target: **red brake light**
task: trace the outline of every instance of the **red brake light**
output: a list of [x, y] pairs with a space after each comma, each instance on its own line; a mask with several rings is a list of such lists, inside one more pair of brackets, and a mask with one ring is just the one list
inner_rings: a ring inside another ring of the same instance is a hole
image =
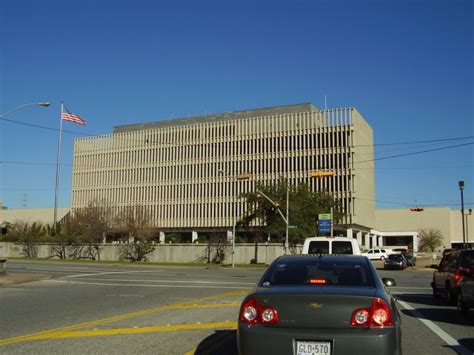
[[327, 280], [323, 278], [310, 278], [309, 281], [310, 284], [314, 284], [325, 285], [327, 282]]
[[392, 326], [393, 322], [391, 314], [390, 309], [387, 305], [382, 299], [378, 298], [374, 298], [372, 302], [372, 306], [368, 308], [360, 308], [355, 310], [352, 314], [351, 321], [351, 325], [357, 327], [377, 327]]
[[242, 322], [258, 324], [274, 324], [279, 322], [279, 318], [277, 310], [273, 307], [269, 306], [260, 305], [255, 297], [252, 297], [242, 305], [239, 318]]
[[456, 286], [460, 280], [461, 281], [464, 276], [463, 274], [467, 274], [470, 273], [470, 269], [468, 268], [461, 268], [457, 269], [454, 275], [454, 282]]

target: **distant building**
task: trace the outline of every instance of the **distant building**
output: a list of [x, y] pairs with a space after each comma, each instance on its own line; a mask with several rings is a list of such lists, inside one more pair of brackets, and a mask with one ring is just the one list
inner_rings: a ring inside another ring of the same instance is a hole
[[[0, 225], [7, 223], [14, 223], [19, 222], [32, 224], [33, 223], [49, 224], [52, 225], [53, 221], [54, 208], [19, 208], [15, 209], [8, 209], [0, 210]], [[61, 221], [69, 212], [71, 208], [58, 208], [58, 221]]]
[[[313, 191], [325, 190], [333, 194], [346, 214], [343, 229], [352, 228], [356, 232], [368, 233], [374, 221], [374, 183], [372, 130], [356, 108], [319, 110], [311, 104], [294, 105], [250, 110], [115, 127], [111, 135], [75, 139], [72, 190], [72, 210], [83, 207], [92, 201], [105, 201], [119, 213], [128, 206], [141, 205], [147, 207], [151, 213], [154, 226], [163, 231], [231, 231], [235, 218], [244, 215], [245, 204], [236, 197], [241, 193], [255, 191], [256, 182], [275, 183], [283, 176], [292, 185], [307, 183]], [[310, 177], [313, 171], [333, 171], [333, 176], [317, 178]], [[237, 176], [248, 172], [249, 179], [238, 181]]]
[[[382, 236], [384, 244], [388, 245], [392, 242], [400, 245], [406, 243], [408, 239], [404, 235], [400, 230], [410, 230], [415, 231], [433, 229], [440, 230], [444, 240], [439, 249], [456, 247], [460, 248], [463, 244], [462, 223], [461, 209], [453, 210], [448, 207], [429, 208], [423, 208], [422, 211], [414, 212], [407, 208], [385, 209], [375, 209], [375, 229], [385, 231], [378, 234]], [[466, 241], [474, 248], [474, 215], [470, 215], [466, 209], [464, 215]]]

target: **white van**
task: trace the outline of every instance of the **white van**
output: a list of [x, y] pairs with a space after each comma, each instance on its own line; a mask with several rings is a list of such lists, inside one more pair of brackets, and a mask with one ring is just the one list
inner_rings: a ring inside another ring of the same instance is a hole
[[358, 243], [356, 239], [352, 238], [344, 237], [309, 237], [311, 238], [306, 238], [303, 245], [302, 254], [340, 254], [361, 255], [360, 248]]

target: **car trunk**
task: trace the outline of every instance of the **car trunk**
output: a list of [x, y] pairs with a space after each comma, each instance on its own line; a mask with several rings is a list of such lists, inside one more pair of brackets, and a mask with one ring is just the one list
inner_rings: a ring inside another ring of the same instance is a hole
[[263, 305], [267, 305], [273, 307], [277, 310], [279, 318], [279, 322], [271, 327], [294, 328], [303, 329], [308, 328], [315, 329], [319, 328], [330, 329], [347, 329], [350, 325], [351, 317], [354, 310], [361, 308], [370, 307], [375, 294], [375, 289], [370, 287], [350, 287], [324, 286], [296, 286], [292, 287], [274, 287], [267, 289], [263, 288], [259, 289], [258, 296], [258, 302]]

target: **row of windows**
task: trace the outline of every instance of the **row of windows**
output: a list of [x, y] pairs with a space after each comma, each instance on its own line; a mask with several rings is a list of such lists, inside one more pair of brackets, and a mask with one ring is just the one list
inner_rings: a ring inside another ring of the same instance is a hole
[[215, 158], [224, 159], [237, 156], [287, 152], [296, 152], [317, 149], [329, 149], [350, 147], [350, 130], [340, 130], [344, 127], [338, 127], [334, 131], [315, 134], [285, 135], [278, 137], [266, 137], [237, 140], [233, 137], [223, 137], [231, 139], [218, 142], [195, 142], [188, 145], [177, 144], [176, 146], [156, 147], [144, 145], [140, 148], [136, 148], [123, 152], [112, 152], [107, 149], [92, 155], [88, 153], [84, 155], [78, 154], [75, 158], [75, 168], [98, 168], [136, 164], [156, 163], [158, 161], [177, 161]]
[[263, 159], [256, 160], [203, 162], [197, 164], [184, 161], [177, 165], [146, 167], [128, 167], [124, 169], [106, 169], [82, 172], [78, 169], [74, 173], [74, 186], [101, 186], [130, 184], [179, 180], [180, 182], [192, 180], [211, 179], [217, 178], [224, 172], [233, 172], [237, 173], [248, 172], [257, 176], [271, 174], [284, 174], [295, 172], [332, 169], [340, 174], [351, 168], [349, 163], [351, 156], [348, 152], [344, 154], [321, 155]]
[[[187, 202], [176, 201], [173, 203], [165, 201], [159, 201], [143, 203], [138, 202], [118, 205], [114, 205], [113, 209], [118, 213], [125, 210], [130, 205], [142, 205], [146, 207], [149, 212], [155, 226], [164, 227], [193, 227], [200, 226], [204, 223], [210, 227], [215, 227], [232, 226], [235, 217], [244, 216], [246, 207], [244, 201], [237, 200], [232, 203], [209, 201], [204, 204], [198, 200]], [[343, 209], [349, 214], [351, 213], [351, 197], [338, 198]], [[105, 193], [104, 200], [107, 198], [108, 193]], [[74, 208], [80, 206], [72, 206]], [[113, 198], [113, 196], [108, 197]]]
[[[239, 114], [214, 122], [203, 122], [199, 124], [190, 124], [182, 126], [176, 125], [154, 129], [148, 129], [145, 138], [142, 142], [159, 143], [165, 143], [188, 142], [200, 139], [214, 139], [215, 137], [230, 136], [238, 136], [248, 134], [264, 134], [272, 132], [278, 132], [310, 129], [324, 127], [347, 126], [352, 124], [352, 109], [334, 109], [336, 110], [315, 111], [311, 111], [299, 113], [291, 113], [276, 115], [270, 115], [259, 117], [243, 118], [239, 118]], [[135, 141], [142, 137], [142, 131], [136, 132], [128, 132], [124, 133], [124, 141], [127, 147], [133, 147]], [[212, 119], [211, 115], [208, 119]]]
[[[95, 199], [99, 200], [106, 195], [111, 195], [116, 203], [124, 203], [128, 202], [139, 203], [146, 203], [160, 201], [180, 201], [184, 200], [189, 201], [195, 200], [204, 201], [210, 201], [217, 199], [233, 198], [243, 191], [248, 192], [255, 191], [256, 185], [256, 181], [235, 181], [231, 182], [222, 182], [190, 184], [186, 185], [168, 184], [137, 186], [131, 186], [124, 188], [83, 188], [73, 190], [75, 201], [79, 204]], [[323, 191], [343, 193], [352, 191], [352, 177], [350, 176], [340, 176], [323, 179], [304, 181], [312, 184], [317, 191]], [[265, 180], [261, 182], [267, 182], [270, 180]], [[276, 179], [271, 182], [276, 183]]]

